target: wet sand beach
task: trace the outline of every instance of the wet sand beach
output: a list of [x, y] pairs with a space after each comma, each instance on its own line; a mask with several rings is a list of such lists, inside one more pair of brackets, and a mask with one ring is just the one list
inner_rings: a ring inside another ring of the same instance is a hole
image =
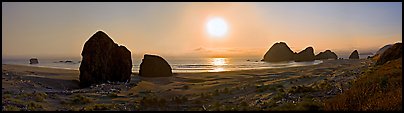
[[269, 69], [216, 72], [190, 73], [176, 73], [171, 77], [164, 77], [148, 78], [138, 76], [138, 73], [133, 73], [130, 83], [108, 83], [96, 85], [86, 88], [79, 88], [79, 71], [38, 67], [4, 64], [2, 66], [2, 88], [3, 108], [17, 110], [112, 110], [136, 111], [141, 110], [196, 110], [200, 111], [207, 110], [271, 110], [282, 109], [275, 106], [286, 103], [297, 103], [306, 101], [309, 96], [312, 103], [320, 103], [325, 99], [335, 96], [350, 87], [352, 81], [359, 77], [366, 69], [371, 68], [373, 61], [365, 59], [355, 60], [346, 60], [324, 60], [321, 64], [309, 66]]

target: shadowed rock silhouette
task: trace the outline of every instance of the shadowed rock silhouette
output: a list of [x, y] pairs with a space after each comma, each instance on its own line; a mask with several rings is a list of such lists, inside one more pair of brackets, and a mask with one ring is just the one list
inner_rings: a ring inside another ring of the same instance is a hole
[[294, 55], [293, 51], [289, 48], [285, 42], [278, 42], [280, 43], [275, 43], [266, 53], [263, 58], [262, 61], [273, 62], [287, 61], [291, 61], [294, 60]]
[[30, 64], [38, 64], [39, 62], [37, 58], [32, 58], [28, 61], [30, 61]]
[[168, 62], [161, 57], [160, 56], [152, 55], [145, 54], [143, 60], [142, 58], [142, 62], [140, 65], [139, 76], [146, 77], [165, 77], [172, 76], [172, 69]]
[[82, 57], [82, 61], [79, 68], [80, 72], [80, 87], [86, 87], [92, 85], [90, 84], [95, 84], [104, 83], [109, 81], [114, 82], [114, 81], [125, 82], [130, 81], [130, 76], [132, 72], [132, 67], [131, 52], [124, 46], [118, 46], [108, 35], [101, 31], [99, 31], [89, 38], [89, 39], [85, 44], [81, 53]]
[[359, 59], [359, 55], [357, 50], [355, 50], [350, 54], [349, 59]]
[[399, 58], [402, 57], [402, 43], [396, 43], [390, 47], [383, 52], [378, 59], [376, 63], [376, 65], [381, 65], [391, 60], [394, 60]]
[[309, 61], [314, 61], [314, 57], [315, 57], [314, 53], [314, 49], [311, 47], [307, 47], [307, 48], [300, 52], [296, 54], [295, 55], [294, 59], [296, 62]]
[[387, 44], [389, 45], [386, 45], [379, 49], [375, 54], [376, 55], [378, 55], [384, 53], [384, 51], [385, 51], [394, 45], [390, 44]]
[[330, 59], [337, 59], [338, 57], [335, 53], [330, 50], [325, 50], [327, 51], [321, 52], [315, 56], [315, 60]]
[[372, 59], [377, 61], [381, 55], [383, 52], [384, 54], [384, 50], [385, 52], [388, 48], [392, 47], [393, 44], [390, 44], [386, 45], [381, 48], [372, 56], [369, 58], [373, 58]]

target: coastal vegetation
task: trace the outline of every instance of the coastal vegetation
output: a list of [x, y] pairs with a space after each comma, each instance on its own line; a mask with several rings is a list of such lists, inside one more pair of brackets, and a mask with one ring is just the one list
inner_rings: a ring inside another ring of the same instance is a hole
[[391, 61], [392, 62], [387, 63], [370, 69], [362, 76], [355, 81], [350, 89], [345, 91], [341, 94], [325, 102], [325, 110], [338, 111], [392, 111], [402, 111], [402, 58]]

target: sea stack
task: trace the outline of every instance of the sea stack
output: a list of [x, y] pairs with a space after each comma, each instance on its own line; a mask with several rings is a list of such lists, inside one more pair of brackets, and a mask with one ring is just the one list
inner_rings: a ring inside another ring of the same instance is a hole
[[107, 83], [108, 81], [113, 82], [126, 82], [130, 81], [130, 76], [132, 72], [132, 67], [131, 52], [124, 46], [120, 46], [113, 41], [107, 34], [101, 31], [98, 31], [85, 42], [82, 53], [81, 52], [82, 58], [79, 70], [80, 70], [80, 87], [87, 87], [93, 84]]
[[39, 62], [37, 58], [32, 58], [28, 61], [30, 61], [30, 64], [38, 64]]
[[168, 63], [168, 62], [161, 57], [156, 55], [151, 55], [145, 54], [143, 60], [142, 58], [142, 62], [140, 65], [139, 76], [146, 77], [168, 77], [173, 75], [171, 66]]
[[388, 61], [397, 59], [402, 57], [402, 43], [396, 43], [390, 47], [381, 54], [379, 59], [377, 60], [376, 65], [381, 65], [387, 62]]
[[337, 59], [338, 57], [335, 53], [330, 50], [325, 50], [327, 51], [321, 52], [315, 56], [316, 61], [317, 60], [328, 59]]
[[355, 50], [350, 54], [349, 59], [359, 59], [359, 55], [357, 50]]
[[278, 42], [280, 43], [275, 43], [266, 53], [263, 58], [262, 61], [273, 62], [287, 61], [291, 61], [294, 60], [294, 54], [292, 50], [287, 46], [285, 42]]
[[307, 47], [307, 48], [300, 52], [296, 54], [295, 55], [294, 61], [295, 60], [297, 62], [310, 61], [314, 61], [314, 57], [315, 57], [314, 53], [314, 49], [311, 47]]

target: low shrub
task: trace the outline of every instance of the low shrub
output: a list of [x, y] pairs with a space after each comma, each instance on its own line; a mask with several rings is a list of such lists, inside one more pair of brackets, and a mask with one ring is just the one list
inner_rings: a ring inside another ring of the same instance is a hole
[[109, 93], [107, 96], [111, 98], [115, 98], [119, 96], [115, 93]]
[[288, 93], [300, 93], [311, 92], [316, 91], [314, 88], [302, 85], [300, 86], [295, 86], [291, 87], [288, 91]]
[[82, 95], [76, 95], [72, 97], [71, 102], [73, 102], [69, 104], [83, 104], [92, 103], [92, 99], [89, 98]]
[[15, 106], [11, 105], [7, 105], [3, 107], [5, 108], [1, 111], [21, 111], [21, 109]]
[[30, 102], [29, 102], [27, 106], [28, 110], [33, 111], [40, 111], [44, 110], [42, 105], [32, 101]]
[[320, 102], [316, 102], [310, 99], [306, 99], [300, 102], [294, 103], [289, 102], [285, 103], [284, 103], [278, 106], [271, 108], [269, 109], [272, 111], [317, 111], [322, 110], [322, 104]]
[[81, 111], [96, 111], [111, 110], [117, 110], [117, 105], [115, 104], [94, 104], [92, 105], [86, 106], [81, 109]]

